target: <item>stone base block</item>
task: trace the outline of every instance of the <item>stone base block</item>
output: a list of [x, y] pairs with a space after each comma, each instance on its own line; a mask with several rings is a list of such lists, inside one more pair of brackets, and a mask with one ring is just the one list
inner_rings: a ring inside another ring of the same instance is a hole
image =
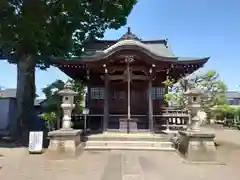
[[129, 133], [127, 132], [131, 133], [134, 132], [138, 132], [137, 121], [137, 119], [130, 119], [124, 118], [120, 118], [119, 121], [119, 130], [120, 132]]
[[180, 136], [178, 149], [181, 154], [185, 157], [187, 161], [204, 162], [217, 162], [217, 153], [214, 141], [215, 135], [212, 133], [203, 132], [199, 131], [200, 132], [190, 131], [179, 131]]
[[125, 119], [121, 118], [119, 120], [119, 131], [125, 133], [127, 133], [128, 129], [128, 124], [127, 119], [123, 118]]
[[129, 128], [130, 132], [138, 132], [138, 128], [137, 121], [139, 120], [135, 119], [131, 119], [129, 123]]
[[75, 130], [71, 129], [67, 130], [61, 129], [62, 130], [52, 131], [48, 133], [48, 138], [50, 139], [50, 143], [48, 148], [47, 150], [47, 154], [54, 158], [73, 158], [77, 157], [82, 153], [84, 146], [85, 145], [81, 142], [81, 138], [82, 130]]

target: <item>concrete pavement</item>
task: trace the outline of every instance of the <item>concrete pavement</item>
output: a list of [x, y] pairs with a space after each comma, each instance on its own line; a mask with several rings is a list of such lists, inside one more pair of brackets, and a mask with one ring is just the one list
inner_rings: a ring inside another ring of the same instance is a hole
[[[28, 155], [26, 151], [21, 151], [19, 155], [8, 156], [0, 159], [2, 168], [0, 171], [0, 179], [7, 180], [49, 180], [64, 180], [68, 179], [75, 180], [83, 179], [100, 180], [170, 180], [174, 179], [183, 180], [191, 180], [193, 179], [198, 180], [203, 179], [208, 180], [217, 180], [221, 179], [236, 180], [240, 179], [239, 178], [237, 166], [239, 168], [240, 162], [236, 161], [232, 163], [228, 163], [227, 165], [208, 165], [204, 164], [200, 165], [188, 164], [184, 164], [179, 156], [173, 152], [145, 152], [123, 151], [89, 152], [84, 152], [77, 160], [49, 160], [45, 155]], [[19, 150], [13, 150], [13, 154], [17, 152]]]
[[[183, 163], [181, 157], [174, 152], [138, 151], [102, 151], [104, 152], [94, 151], [84, 152], [80, 157], [74, 160], [51, 160], [45, 155], [29, 155], [26, 148], [14, 148], [0, 147], [0, 153], [3, 157], [0, 157], [0, 179], [3, 180], [76, 180], [84, 179], [97, 180], [171, 180], [175, 179], [180, 180], [217, 180], [222, 179], [235, 180], [239, 180], [240, 154], [240, 147], [238, 142], [234, 144], [234, 142], [239, 141], [240, 137], [240, 132], [233, 131], [222, 131], [217, 131], [217, 141], [222, 142], [218, 148], [219, 154], [226, 163], [226, 165], [187, 164]], [[231, 143], [227, 144], [229, 138]]]

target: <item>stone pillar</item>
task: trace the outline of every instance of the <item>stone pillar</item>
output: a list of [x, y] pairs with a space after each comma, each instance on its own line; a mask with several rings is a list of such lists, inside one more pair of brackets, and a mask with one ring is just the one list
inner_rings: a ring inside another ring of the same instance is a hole
[[109, 112], [109, 78], [107, 74], [105, 76], [105, 90], [104, 105], [104, 111], [103, 126], [103, 131], [107, 131], [108, 126]]
[[[170, 132], [169, 121], [170, 116], [169, 118], [167, 115], [166, 120], [166, 130], [164, 131], [169, 132]], [[167, 113], [166, 112], [166, 114], [167, 114]]]
[[152, 131], [153, 131], [153, 113], [152, 98], [152, 79], [149, 79], [148, 84], [148, 100], [149, 104], [148, 108], [149, 106], [149, 111], [148, 115], [149, 119], [149, 130]]

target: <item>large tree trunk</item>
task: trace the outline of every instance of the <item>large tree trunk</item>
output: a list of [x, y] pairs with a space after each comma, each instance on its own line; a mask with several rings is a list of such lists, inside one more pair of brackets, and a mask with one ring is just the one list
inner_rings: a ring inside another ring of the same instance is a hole
[[32, 56], [30, 55], [23, 55], [18, 62], [17, 67], [17, 105], [18, 111], [17, 116], [17, 120], [19, 124], [20, 128], [21, 137], [26, 141], [28, 140], [28, 132], [33, 128], [34, 108], [34, 102], [36, 94], [35, 91], [35, 62]]

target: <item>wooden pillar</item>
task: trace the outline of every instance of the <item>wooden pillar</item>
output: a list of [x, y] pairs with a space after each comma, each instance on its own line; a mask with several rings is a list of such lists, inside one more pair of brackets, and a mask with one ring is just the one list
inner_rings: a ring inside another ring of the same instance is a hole
[[103, 131], [107, 131], [108, 126], [109, 112], [109, 77], [106, 73], [105, 75], [105, 79], [104, 77], [105, 83], [105, 91], [104, 95], [105, 93], [104, 100], [104, 111], [103, 126]]
[[131, 118], [131, 100], [130, 93], [131, 95], [130, 87], [131, 83], [130, 85], [130, 71], [129, 62], [127, 62], [127, 92], [128, 102], [127, 100], [128, 104], [127, 102], [128, 110], [128, 112], [127, 117], [129, 121]]
[[148, 94], [149, 108], [149, 114], [148, 112], [149, 118], [149, 130], [152, 131], [153, 131], [153, 113], [152, 98], [152, 79], [150, 75], [150, 78], [148, 82]]
[[[169, 125], [170, 117], [167, 115], [169, 114], [168, 109], [166, 111], [167, 118], [166, 116], [166, 131], [170, 131]], [[168, 90], [169, 87], [165, 84], [164, 99], [164, 104], [165, 102], [165, 94], [167, 94], [169, 89]], [[170, 80], [169, 79], [169, 69], [167, 69], [166, 72], [166, 81]], [[166, 105], [168, 107], [169, 106], [169, 102], [167, 102]]]

